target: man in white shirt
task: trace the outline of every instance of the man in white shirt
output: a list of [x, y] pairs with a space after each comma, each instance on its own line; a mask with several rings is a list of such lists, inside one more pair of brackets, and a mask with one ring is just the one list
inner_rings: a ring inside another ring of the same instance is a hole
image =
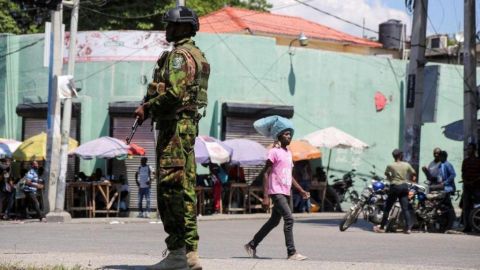
[[[141, 164], [138, 169], [135, 175], [136, 182], [139, 189], [139, 199], [138, 203], [139, 213], [138, 217], [142, 217], [149, 218], [148, 214], [150, 210], [150, 198], [151, 178], [153, 170], [151, 166], [147, 164], [148, 159], [145, 157], [141, 157]], [[144, 211], [143, 206], [143, 197], [146, 201], [146, 211]]]

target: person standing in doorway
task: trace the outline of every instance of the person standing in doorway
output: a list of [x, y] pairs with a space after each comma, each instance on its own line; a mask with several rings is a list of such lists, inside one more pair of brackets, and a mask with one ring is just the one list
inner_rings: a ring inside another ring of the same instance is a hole
[[[150, 193], [152, 178], [152, 173], [153, 171], [151, 166], [147, 164], [148, 160], [147, 157], [141, 157], [141, 164], [138, 169], [135, 175], [136, 184], [139, 188], [139, 199], [138, 203], [139, 213], [137, 217], [143, 218], [148, 218], [150, 210]], [[143, 201], [144, 197], [146, 201], [146, 211], [144, 211], [143, 206]]]
[[287, 249], [287, 259], [299, 261], [307, 259], [307, 257], [302, 255], [296, 251], [293, 235], [293, 218], [289, 203], [292, 185], [296, 188], [305, 200], [309, 197], [309, 193], [304, 190], [295, 179], [292, 174], [293, 163], [292, 154], [287, 147], [291, 142], [294, 130], [292, 124], [288, 119], [278, 116], [273, 116], [257, 120], [254, 124], [255, 128], [264, 136], [271, 136], [279, 141], [281, 147], [273, 147], [269, 150], [264, 172], [263, 186], [264, 188], [264, 197], [262, 203], [265, 209], [270, 209], [270, 199], [273, 203], [272, 213], [270, 218], [244, 247], [247, 253], [250, 257], [257, 258], [256, 251], [259, 244], [268, 234], [271, 230], [277, 226], [283, 216], [285, 242]]
[[[196, 13], [187, 7], [179, 6], [166, 12], [163, 17], [163, 22], [167, 23], [166, 30], [166, 40], [173, 43], [172, 51], [163, 53], [158, 59], [153, 78], [147, 89], [146, 101], [136, 109], [135, 114], [141, 123], [149, 114], [156, 125], [158, 132], [156, 151], [157, 157], [156, 163], [157, 193], [158, 210], [167, 235], [166, 242], [169, 253], [161, 262], [150, 267], [150, 269], [202, 269], [197, 252], [199, 239], [196, 216], [196, 195], [195, 191], [196, 177], [196, 167], [194, 151], [195, 138], [198, 134], [198, 124], [205, 112], [207, 104], [207, 94], [210, 66], [203, 53], [195, 44], [192, 38], [199, 29], [199, 21]], [[198, 111], [203, 110], [203, 114]]]
[[408, 196], [409, 190], [407, 181], [410, 179], [412, 182], [416, 182], [416, 173], [412, 166], [408, 163], [403, 161], [403, 152], [396, 148], [392, 153], [395, 162], [387, 166], [385, 173], [387, 179], [390, 183], [390, 187], [385, 210], [383, 213], [383, 217], [380, 225], [374, 226], [374, 232], [383, 232], [388, 219], [389, 213], [397, 199], [400, 201], [402, 212], [405, 222], [404, 233], [410, 234], [411, 232], [412, 223], [409, 208]]

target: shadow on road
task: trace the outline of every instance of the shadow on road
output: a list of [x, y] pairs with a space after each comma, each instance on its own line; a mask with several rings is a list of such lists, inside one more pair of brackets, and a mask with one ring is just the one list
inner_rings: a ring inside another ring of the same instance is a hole
[[[298, 219], [294, 221], [297, 223], [310, 224], [314, 225], [332, 227], [338, 227], [342, 219], [338, 218], [323, 218], [321, 219]], [[361, 218], [359, 217], [356, 223], [352, 224], [350, 228], [357, 228], [366, 231], [372, 231], [372, 225]]]
[[271, 260], [274, 258], [266, 257], [258, 257], [254, 258], [245, 256], [234, 256], [230, 258], [235, 259], [245, 259], [260, 260]]
[[147, 266], [141, 265], [106, 265], [108, 266], [104, 266], [100, 269], [119, 270], [146, 270], [147, 268]]

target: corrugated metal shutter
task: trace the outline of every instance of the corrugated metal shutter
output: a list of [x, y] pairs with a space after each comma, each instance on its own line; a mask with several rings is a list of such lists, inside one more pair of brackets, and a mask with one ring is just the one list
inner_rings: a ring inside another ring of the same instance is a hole
[[[47, 132], [47, 120], [44, 118], [34, 118], [26, 117], [23, 119], [24, 129], [23, 127], [22, 141], [29, 138], [42, 132]], [[76, 158], [73, 156], [69, 156], [68, 161], [67, 175], [66, 176], [67, 181], [74, 179], [76, 164]], [[70, 127], [70, 137], [74, 138], [78, 138], [77, 133], [77, 119], [72, 117]]]
[[[257, 119], [248, 117], [226, 117], [225, 134], [225, 139], [237, 139], [241, 138], [248, 139], [255, 141], [261, 144], [266, 147], [273, 143], [273, 139], [265, 137], [261, 135], [254, 129], [253, 124]], [[251, 184], [259, 174], [263, 166], [244, 166], [245, 177], [248, 184]]]
[[[140, 164], [141, 157], [135, 155], [132, 159], [128, 159], [121, 161], [117, 160], [113, 160], [112, 165], [113, 165], [112, 172], [115, 176], [123, 175], [127, 178], [129, 187], [129, 210], [138, 211], [138, 188], [135, 181], [135, 174]], [[154, 131], [151, 128], [150, 121], [146, 121], [143, 125], [138, 127], [132, 142], [144, 148], [146, 152], [146, 156], [148, 159], [148, 165], [152, 166], [153, 169], [156, 170], [156, 159]], [[115, 116], [113, 118], [112, 133], [111, 131], [112, 136], [123, 141], [130, 133], [133, 122], [132, 117], [119, 117]], [[153, 210], [157, 208], [156, 197], [157, 192], [156, 183], [153, 182], [151, 192], [151, 209]]]
[[[42, 132], [47, 132], [47, 119], [43, 118], [37, 118], [23, 117], [23, 128], [22, 141], [36, 135]], [[75, 156], [69, 156], [67, 166], [66, 181], [68, 182], [73, 180], [75, 175], [77, 159]], [[76, 117], [71, 119], [70, 133], [70, 137], [78, 139], [77, 132], [77, 121]], [[69, 199], [69, 194], [67, 191], [65, 201], [66, 203]]]

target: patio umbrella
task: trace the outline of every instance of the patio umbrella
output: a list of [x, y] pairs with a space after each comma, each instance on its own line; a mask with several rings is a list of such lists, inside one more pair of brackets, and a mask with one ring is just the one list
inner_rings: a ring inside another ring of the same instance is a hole
[[317, 159], [321, 157], [321, 153], [319, 149], [313, 146], [309, 143], [307, 141], [301, 140], [292, 140], [288, 148], [292, 153], [293, 159], [293, 161], [308, 160]]
[[[20, 144], [13, 154], [13, 158], [18, 161], [25, 161], [42, 160], [46, 159], [47, 151], [47, 135], [45, 132], [41, 132], [41, 133], [29, 138]], [[78, 142], [69, 137], [68, 146], [69, 151], [73, 150], [78, 146]]]
[[195, 140], [195, 145], [194, 149], [195, 153], [195, 159], [197, 163], [205, 164], [209, 162], [219, 164], [225, 163], [229, 161], [233, 151], [233, 149], [222, 142], [214, 138], [207, 136], [198, 136]]
[[304, 137], [304, 139], [314, 146], [318, 147], [322, 147], [329, 148], [330, 150], [327, 168], [327, 176], [328, 174], [331, 156], [331, 152], [333, 148], [350, 149], [358, 149], [362, 150], [368, 148], [368, 144], [334, 127], [327, 127], [329, 128], [322, 129], [309, 134]]
[[118, 139], [106, 136], [84, 143], [69, 154], [74, 154], [84, 159], [89, 160], [95, 158], [111, 159], [112, 158], [123, 158], [127, 156], [129, 148], [124, 142]]
[[20, 146], [22, 142], [14, 140], [6, 139], [0, 139], [0, 158], [11, 158], [16, 149]]
[[263, 165], [267, 158], [267, 151], [265, 147], [258, 143], [252, 140], [244, 139], [233, 139], [229, 140], [225, 140], [223, 143], [233, 149], [233, 153], [231, 158], [230, 163], [234, 165], [247, 166]]
[[[311, 144], [304, 140], [292, 140], [288, 146], [287, 147], [291, 152], [293, 161], [308, 160], [316, 159], [321, 157], [321, 153], [319, 149], [311, 145]], [[273, 147], [273, 144], [268, 146], [269, 149]]]

